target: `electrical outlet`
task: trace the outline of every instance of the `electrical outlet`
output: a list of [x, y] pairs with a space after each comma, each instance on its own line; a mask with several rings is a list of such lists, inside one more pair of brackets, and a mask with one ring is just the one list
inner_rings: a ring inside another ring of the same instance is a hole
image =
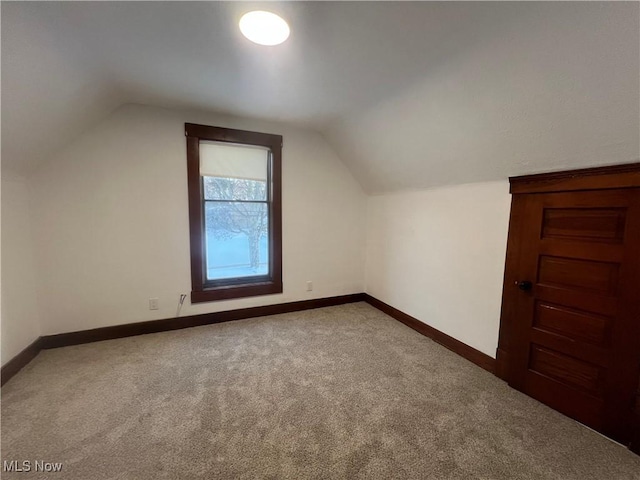
[[152, 310], [158, 310], [159, 308], [159, 299], [157, 298], [149, 298], [149, 309]]
[[306, 290], [308, 291], [312, 291], [313, 289], [313, 282], [311, 281], [307, 281], [307, 286]]

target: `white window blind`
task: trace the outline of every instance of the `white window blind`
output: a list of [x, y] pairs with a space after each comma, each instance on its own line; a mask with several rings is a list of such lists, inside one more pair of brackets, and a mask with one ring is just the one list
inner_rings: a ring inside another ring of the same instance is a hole
[[267, 182], [267, 169], [269, 154], [269, 149], [264, 147], [221, 143], [216, 142], [200, 141], [200, 175], [204, 176], [253, 180]]

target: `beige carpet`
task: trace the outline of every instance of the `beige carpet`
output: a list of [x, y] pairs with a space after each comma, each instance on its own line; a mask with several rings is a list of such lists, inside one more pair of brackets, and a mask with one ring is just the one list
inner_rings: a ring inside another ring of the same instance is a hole
[[63, 462], [61, 474], [5, 473], [1, 478], [100, 479], [254, 479], [363, 479], [640, 479], [640, 458], [558, 413], [513, 390], [497, 378], [420, 335], [368, 305], [361, 303], [44, 351], [2, 389], [2, 460]]

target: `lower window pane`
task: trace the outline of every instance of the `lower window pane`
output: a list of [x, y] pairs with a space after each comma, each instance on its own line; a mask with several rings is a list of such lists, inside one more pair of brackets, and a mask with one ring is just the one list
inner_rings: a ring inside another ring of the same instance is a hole
[[267, 203], [217, 202], [205, 201], [205, 224], [206, 280], [215, 280], [248, 277], [267, 275], [269, 263], [268, 252], [268, 227], [269, 223]]

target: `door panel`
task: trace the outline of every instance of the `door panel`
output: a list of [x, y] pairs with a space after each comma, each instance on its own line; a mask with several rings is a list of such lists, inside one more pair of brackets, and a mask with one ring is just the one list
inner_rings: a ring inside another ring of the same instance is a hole
[[545, 345], [549, 348], [555, 351], [562, 352], [579, 360], [593, 364], [608, 366], [610, 362], [608, 349], [603, 348], [584, 343], [578, 342], [568, 337], [555, 333], [533, 328], [531, 334], [531, 345]]
[[602, 347], [608, 345], [610, 340], [609, 335], [611, 324], [611, 318], [600, 315], [593, 312], [589, 312], [583, 311], [566, 306], [558, 305], [549, 302], [541, 301], [537, 301], [534, 314], [533, 327], [542, 331], [553, 332], [557, 333], [577, 342], [583, 342]]
[[608, 261], [621, 262], [623, 259], [623, 251], [616, 245], [582, 242], [568, 241], [558, 242], [547, 238], [540, 241], [539, 246], [541, 254], [566, 258], [576, 258], [580, 259], [605, 262]]
[[[512, 386], [566, 414], [620, 441], [627, 441], [630, 435], [629, 421], [640, 368], [640, 190], [636, 188], [519, 195], [514, 199], [514, 211], [519, 213], [517, 259], [508, 260], [508, 264], [519, 278], [505, 277], [505, 296], [510, 295], [510, 308], [505, 311], [513, 317], [509, 337], [509, 366], [507, 377]], [[531, 289], [526, 288], [522, 281], [531, 281]]]
[[540, 298], [544, 298], [547, 301], [555, 304], [582, 310], [591, 313], [599, 313], [606, 316], [607, 315], [614, 316], [617, 310], [617, 299], [598, 296], [586, 296], [581, 292], [576, 292], [572, 290], [542, 285], [535, 285]]
[[[604, 420], [601, 413], [604, 408], [605, 401], [600, 398], [595, 398], [579, 390], [572, 388], [564, 383], [543, 375], [537, 372], [531, 372], [529, 376], [527, 385], [528, 391], [524, 392], [568, 416], [577, 420], [600, 432], [604, 430]], [[535, 391], [535, 395], [529, 393]]]
[[598, 398], [602, 398], [604, 372], [603, 368], [578, 359], [551, 349], [532, 343], [532, 346], [529, 365], [530, 370], [559, 381], [567, 385], [590, 394]]
[[626, 214], [625, 208], [545, 208], [543, 216], [542, 238], [548, 238], [571, 239], [594, 242], [595, 241], [615, 243], [622, 243]]
[[614, 295], [618, 284], [618, 277], [619, 263], [595, 261], [586, 259], [576, 259], [545, 255], [539, 255], [538, 266], [537, 284], [570, 288], [575, 291], [592, 292], [607, 295]]

